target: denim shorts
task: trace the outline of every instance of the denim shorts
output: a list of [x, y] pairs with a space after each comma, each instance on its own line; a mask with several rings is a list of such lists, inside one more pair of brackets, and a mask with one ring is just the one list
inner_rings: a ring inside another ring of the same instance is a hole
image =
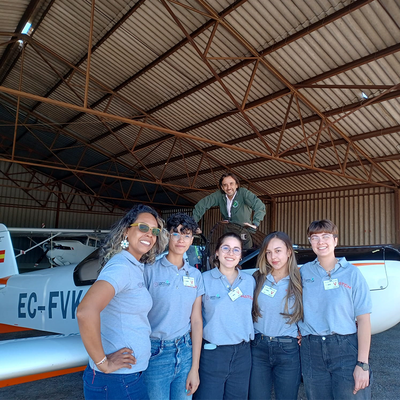
[[192, 396], [187, 396], [186, 389], [186, 380], [192, 365], [192, 344], [190, 334], [186, 333], [185, 335], [171, 340], [157, 340], [151, 339], [151, 356], [147, 370], [144, 373], [144, 379], [148, 392], [149, 400], [190, 400]]
[[113, 373], [107, 374], [97, 371], [95, 371], [88, 365], [83, 374], [84, 390], [84, 395], [86, 400], [148, 400], [147, 392], [144, 384], [142, 372], [127, 374], [119, 374]]

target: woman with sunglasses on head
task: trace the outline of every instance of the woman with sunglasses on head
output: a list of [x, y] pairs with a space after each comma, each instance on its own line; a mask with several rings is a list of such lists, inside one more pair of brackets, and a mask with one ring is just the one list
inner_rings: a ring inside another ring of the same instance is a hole
[[199, 227], [193, 218], [183, 213], [178, 213], [171, 216], [167, 222], [167, 229], [169, 233], [169, 245], [168, 254], [153, 264], [145, 267], [145, 283], [153, 299], [153, 306], [149, 314], [149, 319], [151, 326], [151, 356], [148, 369], [144, 372], [144, 378], [150, 400], [176, 400], [191, 399], [199, 384], [199, 376], [198, 372], [202, 339], [202, 330], [203, 324], [201, 310], [201, 297], [205, 291], [200, 271], [190, 265], [184, 259], [184, 254], [189, 248], [193, 241], [193, 235]]
[[242, 254], [242, 241], [237, 234], [230, 232], [223, 235], [218, 239], [214, 255], [210, 260], [211, 270], [203, 273], [203, 278], [205, 290], [202, 301], [203, 319], [204, 324], [203, 335], [203, 345], [200, 362], [200, 385], [194, 396], [195, 400], [220, 400], [224, 399], [235, 400], [247, 399], [251, 365], [250, 340], [254, 339], [254, 328], [251, 314], [253, 295], [255, 284], [254, 278], [240, 270], [239, 262]]
[[163, 251], [167, 243], [167, 237], [163, 230], [163, 223], [154, 209], [144, 205], [138, 205], [130, 210], [111, 230], [102, 249], [102, 269], [96, 281], [89, 290], [78, 307], [77, 316], [82, 340], [89, 355], [89, 364], [83, 374], [85, 399], [148, 399], [142, 373], [147, 367], [150, 356], [150, 324], [147, 317], [152, 305], [152, 299], [144, 284], [143, 272], [144, 262], [153, 262], [156, 256]]
[[255, 339], [251, 342], [252, 364], [249, 394], [249, 400], [270, 400], [273, 386], [276, 400], [296, 400], [301, 379], [300, 352], [297, 338], [298, 334], [297, 322], [303, 318], [302, 294], [301, 278], [294, 255], [291, 240], [285, 232], [273, 232], [266, 236], [260, 250], [257, 262], [258, 271], [253, 274], [256, 281], [253, 306], [253, 316], [255, 332]]
[[371, 399], [368, 361], [370, 346], [371, 334], [370, 315], [372, 306], [369, 288], [365, 279], [359, 270], [344, 258], [336, 259], [335, 250], [338, 239], [338, 229], [331, 220], [319, 220], [311, 223], [307, 231], [307, 235], [317, 259], [303, 265], [300, 270], [303, 287], [304, 321], [299, 323], [302, 336], [301, 353], [302, 373], [308, 400], [331, 399]]

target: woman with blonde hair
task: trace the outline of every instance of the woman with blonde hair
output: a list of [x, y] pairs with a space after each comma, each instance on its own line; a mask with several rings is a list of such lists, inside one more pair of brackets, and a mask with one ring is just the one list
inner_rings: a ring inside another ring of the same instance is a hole
[[103, 247], [103, 267], [96, 281], [89, 290], [78, 307], [77, 316], [82, 340], [89, 355], [89, 364], [84, 373], [84, 394], [86, 399], [148, 399], [147, 392], [143, 381], [142, 372], [147, 368], [150, 356], [150, 326], [148, 314], [152, 306], [152, 299], [145, 285], [143, 276], [144, 262], [154, 262], [156, 255], [163, 251], [167, 243], [167, 234], [163, 232], [163, 222], [153, 208], [139, 204], [130, 210], [111, 230]]
[[303, 318], [302, 292], [301, 278], [295, 258], [291, 241], [287, 234], [283, 232], [272, 232], [263, 241], [257, 261], [258, 270], [253, 275], [256, 281], [252, 313], [255, 331], [255, 338], [251, 342], [252, 364], [249, 395], [249, 400], [271, 399], [272, 388], [274, 388], [276, 400], [297, 399], [297, 395], [301, 377], [300, 358], [300, 352], [297, 338], [298, 334], [297, 322]]

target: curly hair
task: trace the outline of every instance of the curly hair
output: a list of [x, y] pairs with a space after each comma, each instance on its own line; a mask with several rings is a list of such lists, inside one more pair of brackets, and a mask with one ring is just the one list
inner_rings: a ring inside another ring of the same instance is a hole
[[[225, 239], [229, 237], [235, 238], [239, 241], [241, 249], [242, 251], [242, 241], [239, 235], [233, 232], [227, 232], [220, 237], [217, 242], [216, 245], [214, 253], [210, 258], [209, 261], [211, 268], [219, 268], [220, 264], [220, 260], [217, 257], [215, 253], [221, 246]], [[241, 267], [239, 263], [236, 267], [240, 269], [241, 269]]]
[[152, 207], [142, 204], [138, 204], [125, 214], [125, 216], [112, 227], [103, 244], [100, 255], [101, 260], [101, 265], [104, 266], [111, 258], [122, 250], [121, 243], [126, 234], [126, 230], [130, 227], [131, 224], [135, 222], [140, 214], [144, 213], [148, 213], [152, 215], [156, 218], [158, 226], [161, 230], [160, 235], [157, 237], [155, 245], [137, 261], [152, 264], [155, 260], [156, 256], [163, 252], [168, 242], [168, 234], [164, 227], [164, 221], [159, 217], [157, 213]]
[[[288, 319], [287, 323], [290, 324], [296, 323], [303, 318], [302, 287], [301, 277], [294, 253], [292, 243], [288, 235], [283, 232], [277, 231], [271, 233], [265, 237], [258, 256], [256, 266], [260, 269], [253, 274], [256, 281], [256, 285], [254, 295], [252, 314], [254, 323], [258, 321], [258, 317], [262, 317], [258, 303], [258, 297], [264, 284], [266, 277], [274, 269], [268, 262], [266, 252], [268, 245], [272, 239], [277, 238], [284, 242], [290, 254], [288, 259], [289, 273], [289, 283], [284, 308], [282, 315]], [[294, 296], [294, 301], [293, 312], [289, 314], [288, 303], [288, 299], [292, 296]]]
[[175, 213], [169, 217], [166, 224], [168, 232], [178, 232], [177, 229], [179, 225], [182, 225], [181, 231], [183, 232], [190, 231], [194, 234], [196, 231], [198, 227], [198, 225], [192, 217], [184, 213]]

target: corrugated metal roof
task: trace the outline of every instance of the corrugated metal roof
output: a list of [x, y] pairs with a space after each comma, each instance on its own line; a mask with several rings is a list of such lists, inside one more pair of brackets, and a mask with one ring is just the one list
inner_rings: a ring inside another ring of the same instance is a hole
[[[370, 179], [371, 185], [399, 181], [400, 172], [398, 167], [400, 106], [399, 94], [393, 95], [388, 91], [383, 99], [361, 108], [373, 98], [378, 98], [391, 86], [398, 85], [400, 78], [400, 1], [305, 0], [293, 2], [249, 0], [229, 11], [232, 1], [213, 0], [207, 3], [218, 13], [227, 13], [216, 29], [208, 11], [194, 1], [181, 1], [187, 7], [167, 2], [189, 35], [196, 32], [193, 41], [204, 54], [200, 56], [160, 1], [146, 0], [122, 23], [117, 22], [139, 2], [98, 0], [96, 4], [93, 32], [93, 45], [101, 41], [91, 56], [88, 104], [98, 110], [128, 118], [143, 116], [140, 120], [197, 137], [235, 146], [237, 150], [190, 139], [175, 140], [173, 135], [112, 120], [100, 121], [97, 117], [53, 105], [22, 98], [24, 109], [31, 109], [35, 118], [50, 120], [59, 130], [57, 134], [69, 138], [65, 143], [49, 134], [48, 145], [60, 149], [70, 143], [81, 149], [73, 156], [66, 150], [56, 151], [56, 158], [68, 165], [75, 161], [87, 166], [101, 164], [104, 171], [113, 164], [102, 164], [105, 157], [117, 157], [125, 174], [146, 177], [155, 183], [169, 183], [188, 188], [180, 189], [185, 197], [203, 196], [202, 192], [195, 194], [185, 174], [197, 175], [194, 188], [209, 188], [224, 168], [231, 168], [247, 181], [253, 182], [255, 192], [274, 194], [330, 188], [361, 183]], [[24, 62], [23, 91], [81, 106], [84, 98], [91, 2], [56, 0], [34, 32], [33, 46], [43, 45], [42, 53], [58, 74], [27, 44]], [[27, 6], [23, 1], [12, 7], [10, 2], [1, 0], [0, 15], [10, 9], [9, 29], [14, 30]], [[18, 88], [21, 60], [20, 56], [4, 82], [5, 87]], [[341, 16], [315, 29], [313, 24], [341, 12]], [[312, 168], [326, 169], [329, 173], [297, 174]], [[327, 118], [326, 122], [333, 125], [319, 133], [323, 112]], [[266, 55], [255, 67], [254, 50]], [[81, 72], [70, 75], [71, 65], [79, 62]], [[311, 82], [320, 85], [334, 85], [338, 87], [300, 87]], [[337, 164], [349, 166], [342, 176], [330, 174], [341, 172]], [[369, 159], [375, 159], [379, 166], [370, 170]], [[349, 8], [362, 2], [363, 6], [350, 12]], [[219, 72], [224, 88], [213, 76]], [[32, 144], [21, 140], [22, 150]], [[59, 80], [64, 75], [71, 87]], [[86, 154], [82, 152], [86, 145], [92, 150]], [[262, 140], [255, 135], [255, 129], [261, 132]], [[43, 13], [48, 0], [39, 8]], [[287, 128], [281, 136], [281, 129], [286, 123]], [[98, 181], [93, 179], [93, 187], [98, 187]], [[313, 153], [318, 139], [318, 152]], [[354, 146], [346, 145], [353, 138]], [[357, 161], [363, 159], [364, 167]]]

